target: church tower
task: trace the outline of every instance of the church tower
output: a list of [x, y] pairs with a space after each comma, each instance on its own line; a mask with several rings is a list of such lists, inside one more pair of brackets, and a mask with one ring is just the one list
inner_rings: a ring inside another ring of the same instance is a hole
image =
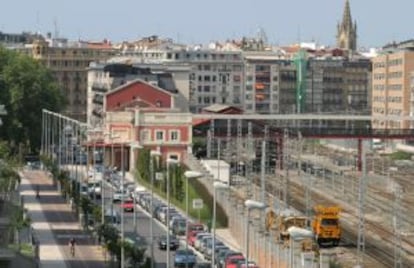
[[342, 21], [341, 23], [338, 23], [337, 28], [337, 47], [351, 51], [356, 51], [357, 47], [357, 25], [355, 21], [353, 24], [352, 20], [350, 8], [349, 0], [346, 0], [345, 5]]

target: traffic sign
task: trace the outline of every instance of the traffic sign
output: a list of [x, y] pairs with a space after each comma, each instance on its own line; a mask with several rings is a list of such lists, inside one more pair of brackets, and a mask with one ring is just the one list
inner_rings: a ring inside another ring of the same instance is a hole
[[156, 172], [155, 176], [155, 180], [158, 181], [162, 181], [164, 178], [164, 174], [161, 172]]
[[193, 199], [193, 209], [202, 209], [203, 207], [203, 200], [201, 199]]

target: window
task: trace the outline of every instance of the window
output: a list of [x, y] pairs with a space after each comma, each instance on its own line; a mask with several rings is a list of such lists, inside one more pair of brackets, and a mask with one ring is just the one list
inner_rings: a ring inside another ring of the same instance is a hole
[[148, 130], [141, 130], [140, 140], [143, 141], [150, 141], [150, 137], [149, 132]]
[[170, 132], [170, 141], [178, 141], [179, 139], [179, 131], [177, 130], [173, 130], [171, 131]]
[[163, 141], [164, 139], [164, 131], [160, 130], [157, 130], [156, 133], [156, 141]]
[[[240, 65], [234, 65], [233, 68], [234, 71], [239, 72], [242, 70], [242, 66]], [[237, 56], [236, 54], [235, 56]]]
[[179, 160], [179, 158], [178, 154], [169, 154], [168, 158], [170, 159]]

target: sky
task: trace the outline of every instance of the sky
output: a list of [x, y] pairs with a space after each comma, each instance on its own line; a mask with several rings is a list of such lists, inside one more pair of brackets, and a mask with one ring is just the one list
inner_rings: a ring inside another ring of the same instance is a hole
[[[207, 1], [195, 0], [114, 0], [2, 0], [0, 22], [0, 31], [10, 33], [19, 33], [23, 31], [42, 32], [58, 32], [60, 37], [66, 37], [70, 39], [99, 40], [106, 38], [114, 42], [125, 40], [136, 40], [146, 36], [155, 35], [171, 38], [182, 43], [203, 44], [213, 41], [231, 39], [239, 39], [243, 36], [255, 36], [259, 28], [263, 29], [271, 43], [281, 45], [313, 41], [326, 45], [335, 45], [336, 26], [342, 17], [345, 0], [211, 0]], [[401, 41], [413, 38], [412, 33], [412, 12], [414, 8], [414, 0], [350, 0], [352, 18], [358, 23], [358, 46], [366, 48], [382, 46], [392, 41]]]

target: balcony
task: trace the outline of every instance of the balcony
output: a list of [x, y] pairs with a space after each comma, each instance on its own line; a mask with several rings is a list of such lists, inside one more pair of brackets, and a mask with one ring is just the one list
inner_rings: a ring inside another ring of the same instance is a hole
[[96, 109], [93, 109], [92, 114], [97, 117], [101, 118], [102, 116], [102, 110], [98, 108], [94, 108]]
[[93, 83], [92, 87], [92, 91], [98, 92], [105, 93], [108, 91], [109, 87], [108, 85], [102, 83], [98, 83], [96, 82], [94, 83]]
[[95, 94], [92, 101], [95, 105], [96, 104], [103, 105], [103, 95], [97, 94]]

